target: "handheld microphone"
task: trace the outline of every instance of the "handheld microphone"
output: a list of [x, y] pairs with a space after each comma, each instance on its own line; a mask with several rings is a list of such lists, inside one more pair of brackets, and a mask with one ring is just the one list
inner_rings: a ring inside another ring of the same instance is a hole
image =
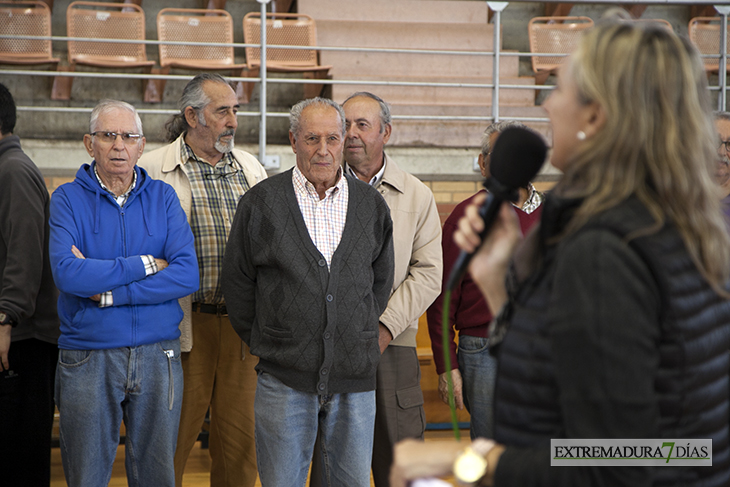
[[[493, 225], [503, 201], [517, 201], [519, 188], [526, 187], [530, 181], [534, 178], [544, 163], [547, 152], [547, 148], [541, 136], [531, 130], [517, 127], [509, 127], [500, 134], [491, 153], [490, 176], [484, 184], [489, 194], [478, 213], [484, 222], [484, 228], [480, 234], [482, 243]], [[453, 267], [446, 286], [446, 290], [453, 290], [465, 273], [473, 255], [462, 250]]]

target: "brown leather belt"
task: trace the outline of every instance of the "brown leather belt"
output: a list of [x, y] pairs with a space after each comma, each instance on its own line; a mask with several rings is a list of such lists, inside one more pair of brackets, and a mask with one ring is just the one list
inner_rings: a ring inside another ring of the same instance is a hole
[[210, 304], [193, 302], [192, 305], [192, 311], [197, 312], [209, 314], [214, 314], [223, 316], [227, 316], [227, 310], [225, 304]]

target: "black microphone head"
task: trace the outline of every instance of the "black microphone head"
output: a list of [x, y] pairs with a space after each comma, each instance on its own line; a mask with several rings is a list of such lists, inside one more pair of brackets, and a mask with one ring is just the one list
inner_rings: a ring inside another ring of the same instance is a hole
[[491, 176], [506, 188], [515, 189], [525, 187], [537, 174], [545, 161], [547, 153], [547, 147], [541, 136], [533, 130], [517, 127], [509, 127], [500, 133], [491, 154], [491, 160], [489, 168]]

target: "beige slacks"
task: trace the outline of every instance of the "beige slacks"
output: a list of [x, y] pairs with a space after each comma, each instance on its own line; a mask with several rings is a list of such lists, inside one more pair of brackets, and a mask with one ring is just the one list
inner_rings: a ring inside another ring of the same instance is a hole
[[192, 316], [193, 346], [191, 352], [181, 354], [184, 377], [184, 386], [182, 410], [175, 459], [176, 486], [181, 487], [184, 468], [190, 453], [201, 430], [207, 410], [210, 406], [210, 424], [209, 451], [211, 458], [211, 487], [254, 487], [257, 475], [257, 469], [254, 436], [254, 402], [257, 377], [254, 368], [259, 359], [250, 355], [249, 349], [234, 331], [227, 316], [194, 312]]

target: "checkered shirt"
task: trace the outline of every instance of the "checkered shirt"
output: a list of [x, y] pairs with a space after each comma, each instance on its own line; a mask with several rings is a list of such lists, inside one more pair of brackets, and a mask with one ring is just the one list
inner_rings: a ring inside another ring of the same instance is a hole
[[321, 200], [313, 184], [307, 180], [300, 170], [295, 165], [293, 172], [292, 180], [298, 203], [310, 237], [317, 248], [326, 260], [329, 269], [332, 257], [340, 242], [345, 225], [349, 198], [349, 190], [347, 182], [342, 170], [338, 170], [337, 183], [332, 187], [326, 190], [325, 198]]
[[224, 302], [220, 284], [220, 274], [226, 243], [239, 199], [250, 187], [240, 165], [230, 152], [225, 154], [217, 164], [213, 166], [197, 156], [187, 144], [182, 144], [181, 153], [184, 163], [183, 168], [191, 184], [192, 203], [190, 216], [200, 274], [200, 288], [192, 297], [192, 301], [210, 304], [220, 304]]

